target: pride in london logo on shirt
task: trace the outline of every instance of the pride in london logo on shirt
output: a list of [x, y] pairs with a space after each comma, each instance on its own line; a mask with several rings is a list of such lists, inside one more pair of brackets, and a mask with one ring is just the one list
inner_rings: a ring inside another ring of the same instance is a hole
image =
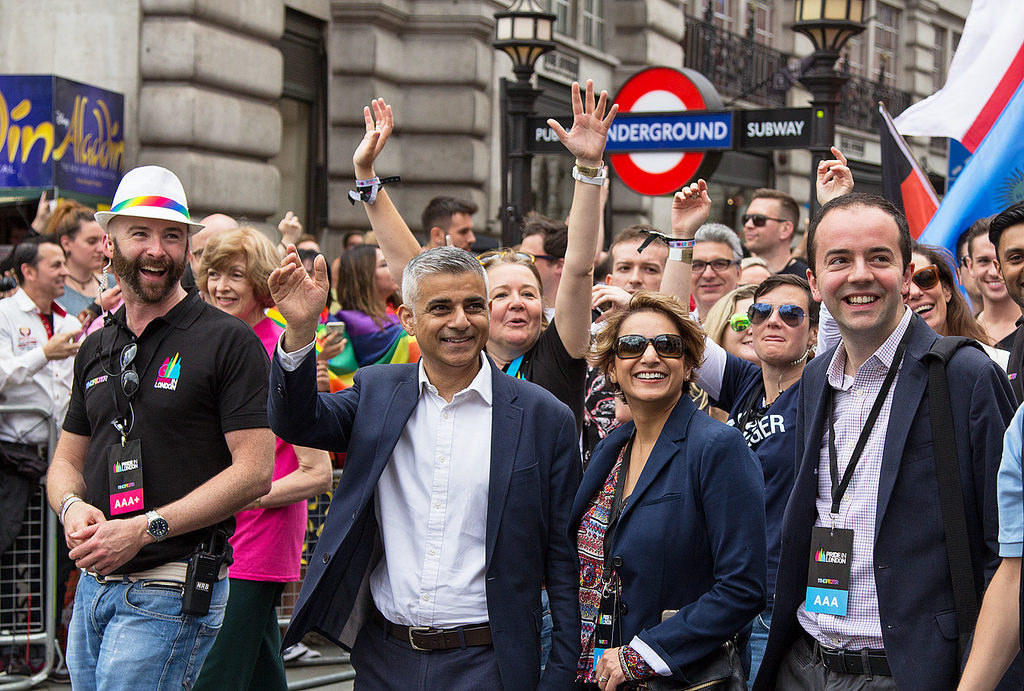
[[174, 357], [166, 358], [160, 368], [155, 383], [154, 388], [158, 388], [170, 390], [175, 390], [177, 385], [180, 374], [180, 353], [175, 353]]

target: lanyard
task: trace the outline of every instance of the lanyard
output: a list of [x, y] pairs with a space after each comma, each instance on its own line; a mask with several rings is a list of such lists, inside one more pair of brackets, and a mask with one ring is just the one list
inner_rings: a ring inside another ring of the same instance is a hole
[[621, 462], [614, 492], [612, 506], [610, 507], [609, 522], [603, 540], [603, 558], [604, 562], [603, 569], [603, 579], [608, 580], [611, 576], [610, 554], [615, 530], [625, 504], [623, 496], [625, 482], [628, 472], [632, 447], [636, 432], [634, 430], [626, 444]]
[[853, 474], [879, 415], [882, 407], [898, 371], [914, 325], [912, 320], [897, 347], [895, 354], [859, 437], [841, 481], [839, 480], [837, 454], [835, 442], [833, 399], [832, 386], [827, 384], [825, 405], [829, 416], [829, 427], [828, 444], [832, 501], [830, 514], [834, 516], [840, 514], [840, 503], [850, 483]]
[[519, 356], [511, 362], [510, 362], [505, 371], [509, 375], [515, 378], [522, 378], [520, 370], [523, 360], [525, 354]]

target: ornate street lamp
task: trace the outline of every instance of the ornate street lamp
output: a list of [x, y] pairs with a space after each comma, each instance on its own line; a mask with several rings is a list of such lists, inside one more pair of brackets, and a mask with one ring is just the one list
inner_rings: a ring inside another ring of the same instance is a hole
[[512, 59], [516, 80], [511, 82], [503, 78], [500, 85], [509, 105], [502, 111], [502, 244], [507, 247], [516, 244], [521, 240], [521, 219], [532, 208], [531, 169], [532, 155], [527, 150], [527, 118], [535, 114], [534, 105], [541, 92], [530, 84], [536, 62], [540, 56], [556, 47], [552, 38], [555, 15], [546, 12], [536, 0], [515, 0], [508, 10], [495, 14], [495, 39], [491, 45], [504, 52]]
[[834, 66], [848, 39], [860, 33], [866, 28], [863, 22], [864, 0], [796, 0], [796, 20], [792, 28], [808, 37], [813, 44], [812, 67], [799, 80], [811, 92], [811, 105], [814, 110], [811, 151], [812, 159], [810, 194], [810, 209], [812, 217], [818, 208], [815, 188], [817, 160], [830, 157], [830, 146], [834, 143], [836, 114], [842, 86], [849, 79], [846, 75], [835, 71]]

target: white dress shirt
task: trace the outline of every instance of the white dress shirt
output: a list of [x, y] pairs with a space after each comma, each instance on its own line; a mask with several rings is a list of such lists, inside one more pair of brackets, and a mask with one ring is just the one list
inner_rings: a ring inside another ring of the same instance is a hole
[[[47, 360], [42, 348], [49, 338], [43, 323], [44, 318], [30, 297], [20, 287], [15, 294], [0, 301], [0, 406], [30, 406], [42, 408], [51, 414], [59, 431], [68, 408], [73, 377], [74, 356], [59, 360]], [[33, 444], [47, 442], [49, 430], [41, 416], [30, 414], [2, 414], [0, 418], [0, 440]], [[81, 325], [75, 317], [66, 314], [59, 307], [53, 310], [53, 333], [78, 331]]]
[[[427, 377], [421, 363], [418, 370], [418, 401], [375, 488], [375, 508], [384, 554], [370, 576], [370, 589], [375, 604], [387, 620], [402, 625], [450, 627], [488, 621], [485, 584], [486, 534], [492, 419], [492, 367], [481, 353], [481, 368], [471, 384], [446, 403]], [[284, 370], [294, 370], [313, 345], [286, 354], [279, 342], [278, 351]]]

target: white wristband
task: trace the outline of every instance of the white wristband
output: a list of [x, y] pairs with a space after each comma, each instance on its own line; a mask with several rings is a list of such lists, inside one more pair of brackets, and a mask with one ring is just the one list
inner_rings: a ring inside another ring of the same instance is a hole
[[576, 180], [583, 183], [599, 186], [603, 186], [607, 178], [607, 174], [602, 170], [599, 175], [592, 177], [584, 175], [579, 171], [578, 167], [574, 165], [572, 169], [572, 177]]
[[66, 514], [69, 508], [74, 504], [78, 502], [84, 502], [83, 498], [77, 495], [73, 495], [66, 498], [62, 503], [60, 507], [59, 522], [64, 525]]

